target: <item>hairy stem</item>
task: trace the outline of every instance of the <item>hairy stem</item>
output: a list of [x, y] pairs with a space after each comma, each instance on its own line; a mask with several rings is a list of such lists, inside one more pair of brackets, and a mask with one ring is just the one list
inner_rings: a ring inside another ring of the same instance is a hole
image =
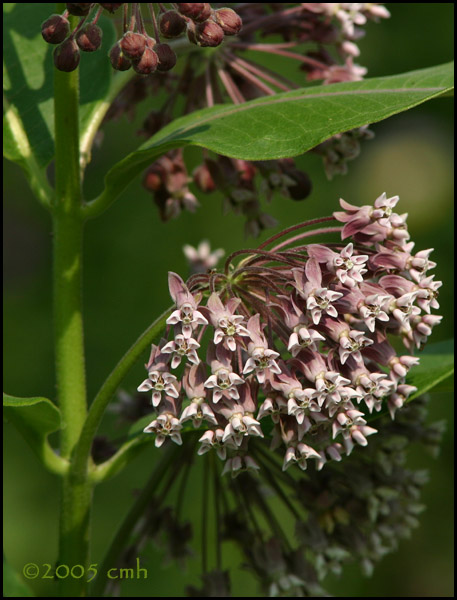
[[[81, 290], [83, 222], [81, 215], [81, 191], [79, 165], [79, 133], [78, 126], [79, 74], [77, 70], [70, 73], [61, 72], [54, 69], [55, 133], [55, 198], [53, 206], [54, 259], [53, 282], [54, 322], [57, 392], [62, 418], [62, 425], [60, 443], [60, 453], [63, 458], [70, 458], [80, 435], [86, 415], [86, 387]], [[91, 485], [86, 477], [77, 476], [71, 463], [70, 468], [63, 478], [60, 521], [59, 562], [70, 567], [78, 563], [85, 568], [88, 562], [91, 495]], [[83, 596], [85, 584], [83, 580], [69, 577], [60, 580], [62, 596]], [[56, 12], [62, 12], [66, 5], [59, 4]]]

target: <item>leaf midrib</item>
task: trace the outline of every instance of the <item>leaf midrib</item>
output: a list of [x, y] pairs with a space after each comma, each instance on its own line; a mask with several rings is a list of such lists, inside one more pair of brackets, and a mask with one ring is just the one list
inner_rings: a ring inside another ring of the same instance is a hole
[[[170, 137], [177, 135], [181, 136], [187, 132], [199, 126], [224, 117], [255, 109], [257, 107], [262, 107], [289, 102], [301, 101], [309, 99], [323, 98], [327, 97], [363, 95], [391, 94], [408, 93], [406, 94], [427, 93], [434, 93], [439, 94], [452, 88], [452, 86], [442, 86], [438, 87], [414, 88], [389, 88], [374, 90], [351, 90], [328, 92], [323, 92], [314, 94], [306, 93], [296, 96], [266, 99], [261, 101], [256, 100], [238, 105], [230, 109], [224, 110], [226, 105], [219, 105], [220, 110], [200, 120], [196, 114], [193, 123], [169, 135], [156, 140], [149, 147], [165, 141]], [[175, 125], [177, 120], [174, 120]]]

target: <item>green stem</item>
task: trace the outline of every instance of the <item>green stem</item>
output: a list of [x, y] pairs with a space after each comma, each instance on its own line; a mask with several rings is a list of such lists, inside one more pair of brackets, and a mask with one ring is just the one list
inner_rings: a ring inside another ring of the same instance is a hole
[[[81, 192], [79, 162], [79, 133], [78, 126], [79, 74], [77, 70], [70, 73], [61, 72], [54, 69], [55, 132], [55, 201], [53, 206], [54, 260], [53, 287], [57, 394], [62, 417], [60, 451], [62, 458], [70, 458], [80, 435], [86, 415], [86, 388], [82, 309], [82, 257], [83, 219], [81, 215]], [[59, 562], [70, 567], [79, 563], [84, 569], [88, 566], [90, 512], [92, 487], [85, 472], [75, 472], [72, 462], [63, 480], [60, 517]], [[60, 580], [62, 596], [84, 596], [85, 578], [77, 579], [69, 577]], [[65, 6], [61, 4], [57, 6], [57, 12], [62, 12]]]
[[[167, 318], [174, 307], [167, 310], [152, 323], [142, 334], [121, 359], [101, 387], [92, 404], [89, 411], [75, 451], [74, 460], [74, 467], [77, 472], [83, 473], [87, 466], [89, 459], [92, 441], [97, 431], [104, 413], [108, 405], [119, 385], [142, 354], [150, 345], [164, 327]], [[97, 481], [101, 480], [100, 473], [108, 474], [110, 469], [102, 464], [95, 470], [99, 473], [95, 477]]]

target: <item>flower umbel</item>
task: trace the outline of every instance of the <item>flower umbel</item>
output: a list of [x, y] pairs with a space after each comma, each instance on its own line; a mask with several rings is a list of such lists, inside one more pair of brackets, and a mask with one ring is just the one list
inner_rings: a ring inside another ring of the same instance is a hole
[[[159, 415], [144, 431], [156, 433], [159, 445], [168, 437], [179, 444], [181, 423], [189, 421], [197, 428], [205, 421], [210, 428], [201, 436], [200, 454], [215, 448], [220, 459], [230, 461], [224, 471], [235, 475], [254, 466], [249, 455], [250, 439], [272, 435], [273, 447], [284, 446], [283, 469], [295, 464], [304, 470], [313, 459], [320, 470], [329, 460], [340, 460], [357, 446], [366, 446], [376, 429], [367, 424], [371, 413], [387, 408], [393, 416], [414, 389], [404, 381], [408, 372], [420, 359], [414, 356], [398, 354], [391, 343], [392, 336], [399, 336], [408, 350], [423, 344], [440, 317], [429, 313], [438, 306], [436, 298], [439, 285], [426, 271], [436, 265], [428, 260], [430, 250], [413, 255], [405, 218], [393, 212], [399, 198], [381, 195], [373, 206], [355, 207], [341, 200], [344, 212], [289, 228], [263, 243], [257, 250], [241, 251], [227, 258], [224, 273], [212, 271], [192, 275], [186, 284], [176, 273], [169, 273], [169, 289], [177, 307], [167, 320], [169, 338], [154, 348], [147, 366], [149, 375], [138, 389], [153, 392], [153, 404]], [[329, 234], [340, 230], [344, 243], [305, 243], [315, 232], [307, 226], [334, 220], [345, 222], [344, 228], [328, 227]], [[406, 235], [396, 235], [394, 229], [399, 221]], [[182, 359], [186, 362], [183, 379], [180, 373]], [[234, 257], [247, 254], [235, 265]], [[206, 358], [201, 352], [206, 339]], [[355, 237], [348, 241], [348, 230]]]

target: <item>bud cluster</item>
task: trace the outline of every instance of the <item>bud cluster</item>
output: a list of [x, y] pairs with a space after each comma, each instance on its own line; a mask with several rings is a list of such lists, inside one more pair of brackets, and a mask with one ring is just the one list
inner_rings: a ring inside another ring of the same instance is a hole
[[[149, 75], [155, 71], [168, 72], [176, 65], [176, 54], [169, 44], [159, 42], [161, 34], [165, 39], [178, 37], [186, 32], [190, 42], [201, 47], [214, 47], [220, 45], [226, 36], [236, 35], [240, 31], [242, 24], [240, 16], [230, 8], [220, 8], [214, 11], [209, 3], [179, 3], [167, 11], [163, 4], [147, 4], [154, 29], [154, 37], [149, 36], [146, 30], [140, 3], [113, 3], [109, 4], [89, 3], [66, 3], [66, 9], [62, 15], [53, 15], [42, 24], [42, 35], [45, 41], [51, 44], [58, 44], [54, 54], [55, 67], [63, 71], [72, 71], [78, 67], [80, 59], [80, 51], [92, 52], [100, 48], [102, 39], [102, 31], [96, 23], [104, 10], [113, 13], [123, 6], [123, 35], [110, 50], [109, 56], [113, 69], [123, 71], [132, 67], [139, 75]], [[80, 22], [70, 34], [70, 15], [80, 17]], [[87, 19], [97, 6], [95, 18], [88, 24]]]
[[[230, 101], [237, 104], [263, 96], [291, 90], [302, 85], [302, 81], [292, 81], [256, 62], [255, 57], [264, 53], [273, 54], [276, 60], [295, 61], [308, 80], [322, 80], [324, 84], [360, 80], [366, 73], [366, 69], [352, 62], [360, 53], [355, 41], [363, 35], [361, 27], [369, 21], [388, 17], [390, 13], [380, 4], [308, 4], [297, 5], [283, 4], [243, 4], [236, 6], [236, 13], [230, 9], [213, 10], [212, 25], [220, 24], [222, 14], [228, 27], [228, 18], [242, 17], [243, 25], [234, 38], [228, 39], [217, 53], [217, 66], [211, 57], [199, 56], [198, 60], [189, 60], [176, 88], [177, 92], [185, 96], [185, 111], [189, 112], [207, 106]], [[225, 207], [246, 216], [245, 233], [255, 236], [262, 230], [275, 224], [271, 216], [263, 212], [259, 198], [263, 198], [267, 201], [277, 192], [294, 200], [305, 200], [312, 191], [310, 177], [296, 168], [292, 159], [262, 163], [235, 161], [222, 157], [211, 158], [204, 152], [203, 161], [194, 173], [194, 181], [200, 192], [205, 193], [217, 189], [223, 192]], [[372, 132], [366, 127], [338, 135], [312, 150], [322, 156], [327, 177], [347, 172], [347, 163], [358, 155], [361, 141], [373, 137]], [[201, 25], [200, 4], [185, 5], [179, 9], [196, 22], [188, 30], [189, 39], [195, 42], [192, 32]], [[170, 11], [170, 23], [180, 23], [180, 18], [175, 11]], [[268, 43], [268, 36], [280, 36], [284, 42]], [[163, 112], [171, 112], [174, 104], [166, 102]], [[166, 20], [168, 32], [171, 27]], [[183, 24], [176, 31], [181, 31]]]
[[[404, 381], [409, 369], [420, 362], [418, 357], [398, 353], [391, 342], [396, 335], [410, 352], [422, 346], [441, 317], [430, 314], [438, 307], [437, 296], [440, 285], [428, 271], [436, 265], [428, 259], [432, 250], [413, 252], [405, 216], [393, 212], [399, 197], [388, 198], [383, 193], [372, 206], [357, 207], [341, 200], [342, 212], [287, 229], [256, 249], [236, 252], [227, 260], [224, 273], [194, 274], [186, 284], [176, 273], [169, 273], [169, 288], [176, 307], [167, 320], [169, 337], [153, 347], [146, 367], [149, 375], [137, 390], [152, 392], [152, 403], [158, 414], [144, 431], [156, 434], [156, 446], [160, 446], [168, 437], [180, 445], [183, 426], [188, 422], [198, 429], [204, 421], [208, 428], [200, 438], [199, 455], [213, 450], [225, 464], [223, 472], [233, 474], [260, 468], [249, 452], [249, 439], [272, 435], [271, 449], [284, 446], [283, 470], [296, 463], [303, 470], [312, 460], [320, 470], [328, 461], [340, 461], [358, 445], [363, 447], [377, 430], [367, 423], [371, 414], [387, 408], [392, 418], [415, 388]], [[302, 243], [311, 235], [340, 231], [343, 242], [324, 244]], [[338, 220], [345, 226], [299, 232], [307, 226]], [[231, 260], [246, 254], [236, 267]]]

